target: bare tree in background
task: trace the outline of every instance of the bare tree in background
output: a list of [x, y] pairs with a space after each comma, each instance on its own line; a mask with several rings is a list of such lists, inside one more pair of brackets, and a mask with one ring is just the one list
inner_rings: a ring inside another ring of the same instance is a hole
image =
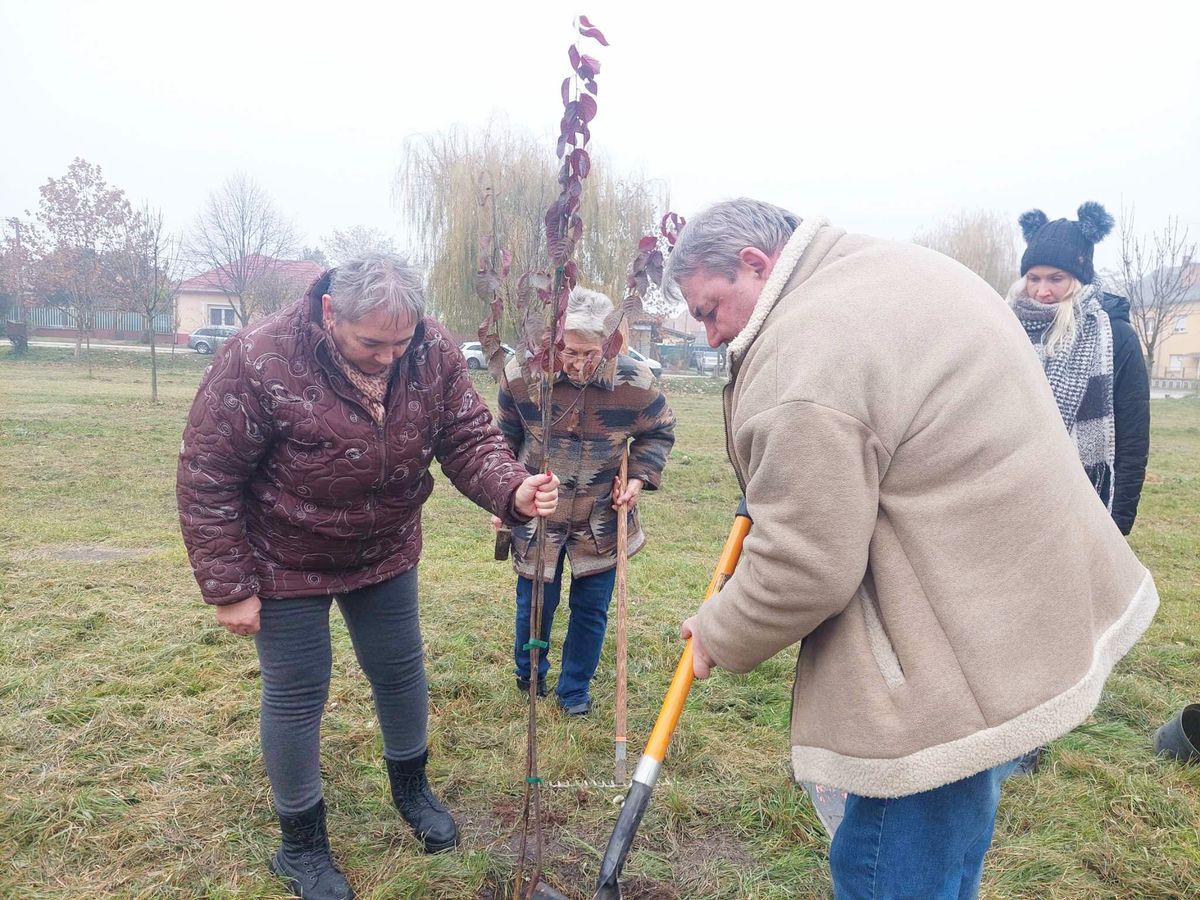
[[321, 241], [326, 255], [333, 265], [339, 265], [368, 253], [386, 253], [393, 254], [397, 252], [395, 242], [391, 235], [377, 228], [364, 226], [353, 226], [345, 230], [335, 229], [330, 235], [323, 237]]
[[254, 310], [255, 314], [264, 315], [278, 310], [303, 296], [311, 280], [311, 276], [297, 272], [294, 268], [286, 266], [276, 266], [265, 272], [254, 281], [247, 294], [248, 306]]
[[127, 228], [125, 245], [117, 258], [117, 289], [123, 307], [140, 313], [147, 320], [151, 363], [151, 401], [158, 402], [155, 318], [165, 313], [170, 315], [174, 331], [175, 303], [181, 281], [178, 271], [178, 241], [165, 233], [162, 211], [145, 205], [131, 220]]
[[299, 254], [299, 259], [305, 261], [310, 261], [316, 263], [324, 269], [329, 268], [329, 261], [324, 251], [318, 246], [303, 246]]
[[1147, 238], [1136, 236], [1134, 208], [1132, 204], [1127, 210], [1123, 205], [1120, 218], [1120, 270], [1116, 274], [1116, 285], [1130, 301], [1132, 322], [1145, 348], [1145, 360], [1148, 372], [1154, 372], [1158, 352], [1162, 344], [1173, 331], [1176, 320], [1190, 303], [1189, 293], [1193, 283], [1190, 270], [1196, 253], [1196, 242], [1188, 242], [1188, 228], [1180, 229], [1178, 217], [1169, 218], [1162, 229], [1154, 232]]
[[[548, 270], [544, 238], [546, 210], [559, 194], [558, 162], [542, 141], [521, 130], [494, 123], [480, 135], [457, 129], [409, 140], [396, 184], [397, 200], [419, 243], [421, 262], [427, 270], [432, 312], [453, 330], [474, 335], [479, 317], [475, 285], [479, 231], [479, 173], [486, 172], [494, 195], [495, 220], [490, 229], [496, 244], [513, 253], [512, 270]], [[666, 207], [666, 184], [634, 177], [618, 178], [604, 157], [592, 155], [588, 190], [582, 194], [580, 216], [589, 223], [576, 249], [583, 284], [603, 291], [617, 302], [625, 295], [629, 251], [644, 233], [655, 228]], [[505, 332], [513, 334], [510, 322]]]
[[949, 256], [975, 272], [1003, 296], [1018, 276], [1019, 262], [1015, 223], [1003, 214], [986, 210], [963, 210], [934, 227], [920, 232], [913, 237], [914, 242]]
[[212, 283], [222, 292], [244, 327], [258, 311], [254, 305], [256, 287], [271, 275], [279, 260], [287, 257], [295, 251], [296, 239], [293, 227], [277, 210], [267, 193], [244, 173], [238, 173], [228, 179], [220, 190], [212, 194], [196, 222], [188, 242], [188, 250], [194, 264], [210, 270]]

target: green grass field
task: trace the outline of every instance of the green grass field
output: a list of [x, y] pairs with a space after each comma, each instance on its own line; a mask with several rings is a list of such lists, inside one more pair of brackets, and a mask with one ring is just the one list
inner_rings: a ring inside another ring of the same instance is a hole
[[[188, 353], [167, 357], [160, 375], [161, 404], [150, 405], [148, 361], [141, 354], [97, 353], [94, 379], [64, 351], [36, 350], [21, 360], [0, 352], [0, 897], [173, 897], [256, 898], [288, 896], [264, 864], [278, 837], [257, 745], [257, 660], [251, 642], [222, 632], [198, 596], [178, 531], [174, 500], [175, 461], [184, 415], [206, 361]], [[1155, 728], [1186, 703], [1200, 700], [1200, 402], [1160, 401], [1154, 404], [1153, 458], [1132, 545], [1155, 575], [1163, 602], [1155, 626], [1118, 667], [1092, 720], [1054, 744], [1039, 774], [1007, 784], [982, 894], [1007, 898], [1183, 898], [1200, 896], [1200, 769], [1156, 760], [1149, 741]], [[335, 614], [335, 675], [324, 726], [323, 758], [333, 846], [362, 898], [500, 898], [512, 873], [522, 788], [526, 706], [509, 673], [513, 572], [493, 559], [488, 516], [455, 493], [440, 476], [426, 511], [422, 611], [431, 689], [431, 775], [466, 833], [459, 853], [423, 857], [390, 803], [370, 694]], [[746, 677], [722, 675], [695, 688], [625, 874], [625, 895], [632, 898], [783, 898], [828, 896], [827, 839], [806, 797], [789, 779], [786, 732], [793, 653], [785, 652]], [[717, 385], [681, 379], [667, 386], [680, 426], [663, 490], [642, 503], [651, 545], [631, 563], [630, 756], [639, 755], [680, 650], [676, 629], [704, 590], [735, 506], [738, 491], [725, 458]], [[615, 790], [547, 788], [547, 878], [571, 897], [590, 898], [599, 858], [616, 817]], [[569, 722], [546, 702], [540, 731], [543, 775], [552, 782], [612, 778], [612, 639], [599, 670], [593, 717]]]

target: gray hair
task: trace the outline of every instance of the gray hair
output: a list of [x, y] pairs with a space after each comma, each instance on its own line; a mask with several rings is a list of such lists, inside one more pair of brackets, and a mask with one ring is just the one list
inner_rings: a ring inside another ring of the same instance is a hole
[[357, 321], [378, 309], [382, 309], [395, 319], [419, 322], [425, 315], [426, 301], [421, 272], [402, 256], [383, 253], [367, 253], [338, 266], [332, 273], [329, 289], [332, 309], [338, 318], [350, 322]]
[[608, 335], [605, 328], [606, 317], [614, 310], [613, 302], [604, 293], [576, 286], [569, 296], [564, 322], [564, 331], [570, 331], [601, 340], [605, 339]]
[[785, 245], [801, 221], [800, 217], [778, 206], [749, 198], [737, 198], [712, 205], [687, 222], [667, 260], [663, 278], [664, 292], [677, 299], [681, 296], [678, 286], [680, 280], [699, 271], [720, 275], [731, 281], [736, 277], [739, 264], [738, 254], [747, 247], [754, 247], [770, 255]]

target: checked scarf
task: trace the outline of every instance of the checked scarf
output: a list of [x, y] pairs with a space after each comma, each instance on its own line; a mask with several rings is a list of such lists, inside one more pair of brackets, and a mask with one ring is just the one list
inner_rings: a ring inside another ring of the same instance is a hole
[[1073, 343], [1068, 347], [1060, 346], [1054, 356], [1047, 355], [1045, 339], [1055, 319], [1056, 305], [1040, 303], [1022, 293], [1012, 301], [1012, 307], [1030, 339], [1042, 364], [1064, 423], [1075, 443], [1084, 468], [1099, 493], [1107, 472], [1109, 484], [1107, 502], [1110, 508], [1115, 488], [1115, 432], [1113, 392], [1113, 341], [1111, 323], [1100, 303], [1101, 290], [1097, 284], [1083, 285], [1081, 297], [1075, 304], [1076, 332]]

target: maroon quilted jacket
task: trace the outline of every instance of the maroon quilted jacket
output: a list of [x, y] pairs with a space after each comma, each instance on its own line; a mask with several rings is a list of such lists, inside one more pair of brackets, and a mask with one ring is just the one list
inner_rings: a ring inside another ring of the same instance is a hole
[[529, 473], [517, 463], [468, 377], [464, 358], [448, 334], [430, 318], [419, 325], [409, 350], [396, 363], [383, 426], [377, 427], [355, 391], [330, 358], [327, 333], [315, 322], [311, 301], [304, 299], [247, 328], [221, 348], [201, 382], [184, 431], [177, 477], [177, 496], [185, 545], [206, 603], [227, 604], [253, 595], [280, 598], [340, 593], [383, 581], [416, 565], [421, 551], [421, 506], [433, 489], [429, 468], [435, 456], [454, 485], [476, 503], [516, 525], [528, 520], [513, 511], [514, 492]]

